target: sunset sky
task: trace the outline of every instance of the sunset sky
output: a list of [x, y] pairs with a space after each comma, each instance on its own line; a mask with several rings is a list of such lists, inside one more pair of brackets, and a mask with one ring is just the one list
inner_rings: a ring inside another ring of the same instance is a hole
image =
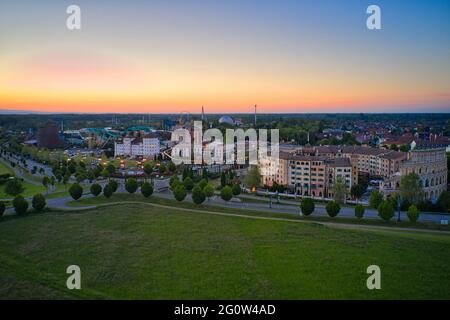
[[[0, 109], [15, 109], [52, 112], [124, 112], [163, 113], [187, 111], [199, 112], [204, 104], [206, 112], [253, 112], [252, 106], [257, 103], [261, 112], [448, 112], [450, 108], [450, 1], [424, 0], [400, 1], [326, 0], [225, 0], [219, 1], [181, 0], [121, 1], [53, 0], [1, 0], [0, 5]], [[366, 28], [366, 7], [371, 4], [380, 5], [382, 12], [382, 30], [372, 32]], [[66, 7], [74, 3], [81, 7], [82, 30], [72, 32], [66, 28]]]

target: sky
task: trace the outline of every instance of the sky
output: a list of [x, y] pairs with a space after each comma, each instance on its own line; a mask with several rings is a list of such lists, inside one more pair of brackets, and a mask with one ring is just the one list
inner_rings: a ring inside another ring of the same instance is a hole
[[[203, 105], [207, 113], [252, 113], [254, 104], [263, 113], [353, 112], [450, 112], [450, 1], [428, 0], [392, 0], [388, 1], [340, 0], [208, 0], [97, 1], [79, 0], [1, 0], [0, 5], [0, 110], [23, 110], [53, 112], [86, 112], [157, 113], [200, 112]], [[66, 26], [66, 7], [76, 3], [81, 9], [81, 30], [69, 30]], [[381, 30], [367, 30], [367, 6], [377, 4], [381, 10]]]

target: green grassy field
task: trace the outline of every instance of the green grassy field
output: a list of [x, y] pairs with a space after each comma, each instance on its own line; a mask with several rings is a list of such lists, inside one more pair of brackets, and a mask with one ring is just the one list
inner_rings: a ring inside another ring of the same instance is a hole
[[8, 173], [13, 175], [14, 174], [12, 169], [11, 169], [5, 165], [1, 162], [0, 163], [0, 174], [8, 174]]
[[412, 223], [408, 221], [403, 221], [399, 224], [393, 218], [388, 222], [376, 219], [362, 219], [342, 217], [317, 216], [313, 214], [307, 217], [285, 213], [261, 211], [236, 208], [231, 209], [224, 207], [214, 206], [212, 202], [205, 201], [202, 205], [197, 205], [187, 201], [179, 202], [174, 200], [166, 199], [155, 196], [149, 198], [145, 198], [139, 193], [132, 194], [126, 193], [116, 193], [108, 199], [101, 195], [97, 197], [84, 197], [76, 201], [70, 201], [65, 204], [71, 207], [85, 207], [103, 205], [107, 204], [114, 205], [117, 203], [129, 202], [152, 203], [175, 207], [199, 210], [213, 210], [219, 212], [223, 212], [231, 214], [242, 214], [252, 216], [282, 218], [312, 222], [321, 222], [325, 223], [330, 222], [356, 225], [389, 227], [402, 228], [429, 229], [446, 231], [450, 231], [450, 226], [431, 223], [426, 223], [420, 222]]
[[[218, 216], [201, 213], [187, 213], [179, 210], [158, 208], [141, 204], [126, 204], [68, 213], [58, 212], [17, 217], [4, 217], [0, 222], [0, 298], [78, 298], [223, 299], [377, 299], [450, 298], [450, 276], [447, 270], [450, 260], [450, 235], [424, 234], [392, 231], [340, 230], [319, 225]], [[70, 291], [65, 288], [67, 265], [80, 265], [82, 276], [82, 290]], [[369, 291], [366, 287], [366, 267], [374, 263], [381, 267], [382, 289]]]

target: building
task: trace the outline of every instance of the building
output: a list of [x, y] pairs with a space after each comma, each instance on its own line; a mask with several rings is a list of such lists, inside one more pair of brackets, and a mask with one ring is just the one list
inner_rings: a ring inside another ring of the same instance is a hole
[[362, 146], [319, 146], [315, 148], [317, 156], [318, 155], [326, 156], [330, 158], [335, 158], [344, 157], [349, 158], [356, 167], [358, 174], [365, 174], [382, 178], [387, 178], [399, 171], [401, 163], [407, 160], [407, 154], [408, 153]]
[[59, 135], [59, 125], [54, 122], [49, 122], [39, 128], [37, 134], [37, 146], [42, 148], [53, 149], [57, 148], [61, 146], [61, 141]]
[[332, 186], [337, 177], [342, 177], [346, 183], [349, 191], [354, 182], [353, 175], [354, 171], [349, 158], [337, 158], [335, 159], [323, 156], [312, 155], [299, 152], [289, 152], [281, 151], [278, 159], [270, 156], [262, 159], [260, 163], [262, 179], [262, 183], [267, 186], [271, 186], [275, 183], [285, 186], [292, 192], [299, 195], [317, 197], [332, 197]]
[[114, 152], [115, 156], [145, 157], [152, 157], [160, 153], [160, 144], [158, 138], [142, 137], [125, 137], [119, 139], [115, 141], [114, 146]]
[[347, 189], [349, 192], [353, 184], [353, 177], [352, 173], [353, 173], [352, 165], [349, 158], [337, 158], [331, 159], [326, 161], [327, 178], [326, 189], [326, 194], [328, 198], [333, 198], [333, 192], [331, 187], [335, 181], [339, 178], [343, 180], [347, 187]]
[[426, 141], [417, 141], [414, 145], [414, 149], [409, 152], [407, 161], [403, 162], [400, 167], [399, 173], [386, 180], [382, 186], [382, 190], [386, 196], [387, 195], [399, 189], [401, 178], [407, 174], [414, 173], [418, 175], [422, 185], [425, 199], [436, 201], [439, 197], [447, 188], [447, 161], [446, 150], [447, 144], [443, 143]]

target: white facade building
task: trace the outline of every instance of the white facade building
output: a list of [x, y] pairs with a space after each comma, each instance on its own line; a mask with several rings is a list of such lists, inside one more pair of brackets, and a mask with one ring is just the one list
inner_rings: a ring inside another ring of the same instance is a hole
[[126, 137], [114, 142], [116, 143], [114, 145], [115, 156], [127, 156], [134, 157], [139, 156], [148, 157], [152, 157], [160, 153], [160, 144], [159, 139], [156, 138]]

